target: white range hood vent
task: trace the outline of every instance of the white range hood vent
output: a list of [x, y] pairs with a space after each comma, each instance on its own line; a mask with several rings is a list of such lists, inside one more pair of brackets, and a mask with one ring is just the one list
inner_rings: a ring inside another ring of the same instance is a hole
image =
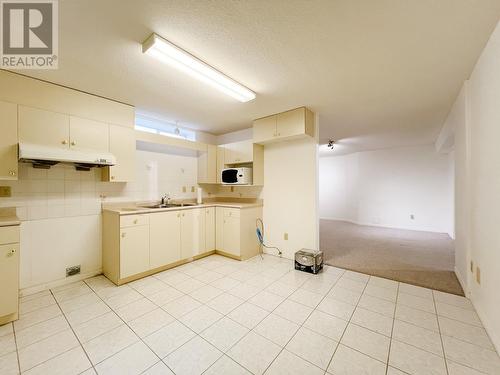
[[32, 163], [34, 168], [40, 168], [47, 169], [56, 164], [61, 163], [65, 163], [74, 164], [77, 170], [90, 170], [90, 168], [97, 167], [111, 166], [116, 164], [116, 159], [114, 155], [108, 152], [92, 150], [76, 150], [26, 143], [19, 143], [19, 161], [23, 162]]

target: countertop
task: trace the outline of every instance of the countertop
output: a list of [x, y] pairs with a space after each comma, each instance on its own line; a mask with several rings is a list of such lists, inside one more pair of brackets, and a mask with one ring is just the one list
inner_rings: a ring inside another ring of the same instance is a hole
[[14, 208], [0, 208], [0, 227], [20, 225], [21, 221], [19, 219], [16, 215], [16, 209]]
[[103, 204], [103, 211], [113, 212], [122, 215], [131, 215], [152, 213], [156, 212], [173, 211], [197, 208], [214, 207], [222, 207], [242, 209], [264, 206], [262, 200], [256, 200], [252, 202], [238, 201], [218, 201], [204, 202], [206, 203], [192, 205], [192, 202], [185, 202], [190, 205], [180, 207], [160, 208], [149, 208], [141, 207], [141, 205], [155, 204], [159, 202], [140, 202], [118, 203]]

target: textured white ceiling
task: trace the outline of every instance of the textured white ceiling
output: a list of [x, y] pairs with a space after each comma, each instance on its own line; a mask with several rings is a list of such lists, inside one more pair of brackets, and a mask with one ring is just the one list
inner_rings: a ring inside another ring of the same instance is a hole
[[[347, 144], [354, 150], [433, 142], [462, 83], [466, 79], [500, 16], [500, 0], [240, 0], [213, 1], [195, 0], [166, 1], [100, 0], [60, 0], [60, 58], [58, 71], [26, 71], [22, 73], [135, 105], [140, 112], [171, 121], [179, 120], [180, 125], [219, 134], [249, 127], [253, 119], [306, 104], [320, 114], [322, 143], [331, 137]], [[240, 103], [143, 54], [140, 45], [153, 31], [195, 55], [256, 92], [257, 99], [248, 103]]]

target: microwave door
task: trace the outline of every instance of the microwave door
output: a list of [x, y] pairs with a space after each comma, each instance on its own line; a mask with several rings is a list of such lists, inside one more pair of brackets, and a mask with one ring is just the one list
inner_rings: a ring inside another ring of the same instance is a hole
[[238, 170], [236, 169], [227, 169], [222, 171], [222, 182], [225, 183], [237, 183], [238, 181]]

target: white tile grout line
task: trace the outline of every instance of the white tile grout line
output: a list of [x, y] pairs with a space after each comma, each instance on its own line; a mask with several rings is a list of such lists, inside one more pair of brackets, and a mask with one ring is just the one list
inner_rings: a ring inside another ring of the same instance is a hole
[[[138, 341], [141, 341], [158, 359], [159, 360], [152, 365], [153, 366], [157, 364], [157, 363], [162, 361], [162, 360], [150, 346], [135, 332], [121, 316], [117, 314], [115, 310], [100, 296], [94, 291], [94, 289], [84, 281], [86, 285], [87, 284], [103, 303], [121, 320], [131, 331], [138, 339]], [[112, 357], [133, 345], [134, 345], [138, 342], [137, 341], [128, 345], [117, 352], [112, 354], [111, 356], [107, 357], [98, 363], [97, 362], [94, 366], [93, 364], [94, 368], [99, 364]], [[83, 348], [83, 344], [82, 347], [86, 353], [84, 346]], [[173, 372], [166, 364], [165, 365]], [[129, 303], [132, 303], [136, 301], [133, 301]], [[96, 337], [99, 337], [103, 335], [100, 335]], [[143, 296], [141, 293], [140, 294]], [[124, 305], [125, 306], [128, 304]]]
[[[129, 325], [120, 317], [118, 315], [114, 309], [109, 306], [97, 292], [84, 280], [80, 281], [82, 282], [77, 282], [81, 285], [81, 283], [82, 283], [88, 286], [90, 291], [89, 293], [95, 293], [108, 307], [110, 307], [111, 311], [117, 315], [125, 324], [126, 325], [131, 329]], [[310, 313], [312, 314], [313, 311], [316, 310], [316, 307], [322, 302], [324, 298], [326, 298], [328, 294], [331, 290], [344, 275], [346, 271], [339, 268], [333, 267], [336, 268], [338, 270], [342, 270], [342, 273], [340, 273], [334, 283], [330, 288], [324, 295], [322, 299], [320, 301], [316, 306], [315, 308], [312, 308], [314, 310]], [[293, 271], [293, 268], [288, 271], [282, 274], [281, 275], [279, 278], [273, 280], [273, 283], [270, 284], [265, 287], [258, 292], [257, 293], [257, 294], [263, 291], [264, 291], [275, 282], [279, 282], [279, 280], [291, 271]], [[310, 278], [305, 278], [301, 284], [297, 287], [295, 287], [295, 291], [296, 291], [302, 287], [306, 282], [313, 279], [313, 277], [308, 277]], [[255, 276], [260, 275], [267, 271], [261, 271], [259, 272], [250, 272]], [[190, 276], [190, 275], [183, 272], [181, 271], [183, 270], [177, 270], [177, 272], [181, 272], [182, 273], [188, 277], [192, 279], [195, 279], [195, 277]], [[130, 289], [136, 291], [144, 297], [148, 299], [149, 301], [149, 298], [141, 293], [131, 286], [130, 285]], [[175, 290], [175, 287], [167, 283], [162, 280], [155, 278], [156, 279], [161, 282], [170, 287], [173, 287]], [[370, 277], [369, 279], [365, 282], [365, 286], [361, 295], [363, 295], [365, 289], [369, 282]], [[268, 312], [268, 313], [257, 325], [274, 311], [274, 310], [270, 312]], [[247, 298], [243, 303], [247, 302], [251, 304], [253, 303], [249, 301], [252, 297], [249, 298]], [[201, 282], [205, 285], [210, 285], [210, 282], [208, 283], [199, 280], [197, 280]], [[230, 277], [230, 274], [220, 274], [224, 277]], [[351, 323], [352, 313], [351, 316], [346, 327]], [[290, 295], [286, 297], [280, 296], [281, 297], [285, 298], [285, 299], [282, 303], [287, 299], [291, 296]], [[84, 293], [84, 294], [75, 297], [75, 298], [83, 296], [87, 294], [89, 294], [88, 293]], [[357, 303], [354, 310], [354, 312], [357, 307], [360, 299], [358, 299]], [[173, 318], [179, 322], [184, 325], [182, 322], [180, 322], [178, 318], [174, 317]], [[283, 264], [286, 262], [279, 262], [275, 264]], [[218, 272], [211, 269], [206, 269], [213, 272]], [[162, 306], [158, 306], [156, 303], [154, 304], [163, 310]], [[229, 293], [229, 291], [223, 290], [224, 293]], [[95, 318], [89, 319], [89, 321], [94, 319], [99, 318], [97, 317], [93, 317]], [[244, 269], [240, 269], [236, 271], [235, 272], [243, 271], [242, 270]], [[206, 305], [209, 301], [205, 302], [207, 303], [202, 303], [202, 305]], [[261, 335], [254, 331], [254, 333], [262, 337]], [[181, 291], [181, 293], [183, 293], [183, 295], [189, 295], [187, 294]], [[98, 316], [100, 317], [105, 314], [109, 312], [107, 312], [105, 313]], [[35, 324], [31, 326], [33, 326], [43, 322], [39, 322]], [[68, 286], [69, 287], [64, 289], [64, 290], [72, 288]], [[51, 318], [45, 320], [45, 321], [48, 320], [55, 318], [53, 317]], [[300, 329], [304, 323], [301, 324], [299, 328]], [[227, 314], [222, 314], [223, 316], [227, 316]], [[145, 342], [140, 338], [139, 336], [139, 340]], [[73, 298], [69, 298], [66, 300], [70, 300]], [[212, 325], [216, 323], [216, 322], [220, 320], [218, 320], [212, 324]], [[195, 332], [196, 335], [200, 336], [200, 335]], [[152, 366], [156, 365], [158, 362], [152, 365]], [[293, 301], [296, 302], [302, 304], [298, 301]], [[395, 318], [396, 317], [393, 317], [393, 323]], [[64, 314], [62, 311], [62, 309], [59, 310], [65, 315]], [[296, 333], [292, 336], [292, 338], [294, 337]], [[306, 306], [310, 308], [312, 307], [305, 305]], [[129, 303], [132, 303], [136, 301], [133, 301]], [[174, 350], [178, 350], [180, 348], [178, 348]], [[252, 331], [253, 331], [255, 327], [251, 330]], [[398, 284], [398, 289], [399, 287], [399, 282]], [[125, 304], [124, 306], [125, 306], [129, 304]], [[456, 307], [460, 308], [461, 307], [456, 306]], [[284, 319], [288, 320], [289, 319], [284, 318]], [[207, 329], [211, 327], [207, 327], [206, 329]], [[149, 349], [149, 346], [145, 343], [148, 347]], [[236, 342], [233, 346], [237, 344]], [[17, 349], [17, 344], [16, 346], [16, 351]], [[101, 334], [101, 335], [106, 333], [107, 332]], [[337, 350], [338, 346], [337, 347], [335, 351]], [[377, 298], [379, 297], [375, 297], [373, 298]], [[57, 303], [58, 303], [57, 299], [56, 302]], [[412, 307], [410, 306], [410, 308], [414, 308]], [[72, 327], [71, 325], [70, 323], [70, 327]], [[313, 364], [313, 365], [317, 367], [317, 366]], [[50, 291], [51, 293], [53, 292], [51, 291]], [[396, 294], [399, 295], [399, 294], [400, 293]], [[235, 310], [237, 308], [236, 306]], [[244, 338], [246, 336], [245, 334]], [[241, 337], [240, 341], [242, 339]], [[123, 350], [127, 348], [122, 349]], [[230, 349], [231, 348], [227, 349], [230, 350]], [[228, 351], [224, 352], [227, 353], [227, 352]], [[118, 353], [113, 354], [114, 355]], [[307, 362], [311, 363], [308, 361], [307, 361]], [[354, 280], [357, 281], [359, 280]], [[434, 294], [433, 297], [434, 299]], [[308, 318], [310, 315], [309, 313], [309, 315]], [[83, 321], [82, 324], [84, 323]], [[30, 327], [25, 327], [28, 328]], [[424, 327], [419, 327], [422, 328]], [[276, 356], [275, 359], [277, 358]]]
[[[310, 313], [308, 315], [299, 326], [299, 328], [285, 344], [264, 371], [264, 373], [269, 369], [290, 342], [298, 333], [305, 323], [316, 309], [316, 308], [312, 308]], [[344, 270], [337, 278], [333, 284], [324, 295], [320, 302], [315, 306], [317, 307], [326, 297], [331, 290], [338, 282], [345, 273]], [[312, 363], [308, 360], [297, 355], [293, 353], [291, 353], [304, 360], [320, 370], [324, 370]], [[314, 278], [310, 278], [304, 281], [298, 289], [304, 285], [308, 281]], [[332, 358], [341, 341], [339, 340], [333, 354], [332, 353]], [[327, 367], [324, 371], [326, 372], [331, 361], [331, 359]], [[270, 313], [273, 313], [279, 306], [278, 306]], [[264, 337], [255, 332], [253, 328], [254, 333], [262, 337]], [[281, 303], [283, 303], [289, 298], [287, 298]], [[272, 340], [265, 338], [270, 341]], [[347, 324], [345, 329], [347, 329]]]
[[21, 373], [21, 369], [19, 356], [19, 352], [17, 343], [17, 339], [16, 332], [14, 328], [14, 324], [12, 322], [9, 324], [12, 324], [12, 329], [14, 337], [15, 346], [16, 350], [16, 355], [18, 367], [19, 374]]
[[393, 313], [393, 317], [391, 330], [391, 334], [389, 344], [389, 348], [387, 356], [386, 375], [388, 374], [390, 359], [391, 350], [393, 339], [394, 327], [396, 319], [396, 312], [399, 295], [399, 292], [400, 284], [398, 281], [397, 286], [396, 299]]
[[446, 354], [445, 350], [442, 336], [440, 326], [439, 319], [437, 316], [437, 308], [434, 294], [432, 291], [432, 295], [433, 305], [436, 313], [436, 317], [438, 328], [441, 345], [442, 350], [443, 354], [443, 361], [444, 359], [446, 373], [449, 374], [448, 366], [446, 358]]

